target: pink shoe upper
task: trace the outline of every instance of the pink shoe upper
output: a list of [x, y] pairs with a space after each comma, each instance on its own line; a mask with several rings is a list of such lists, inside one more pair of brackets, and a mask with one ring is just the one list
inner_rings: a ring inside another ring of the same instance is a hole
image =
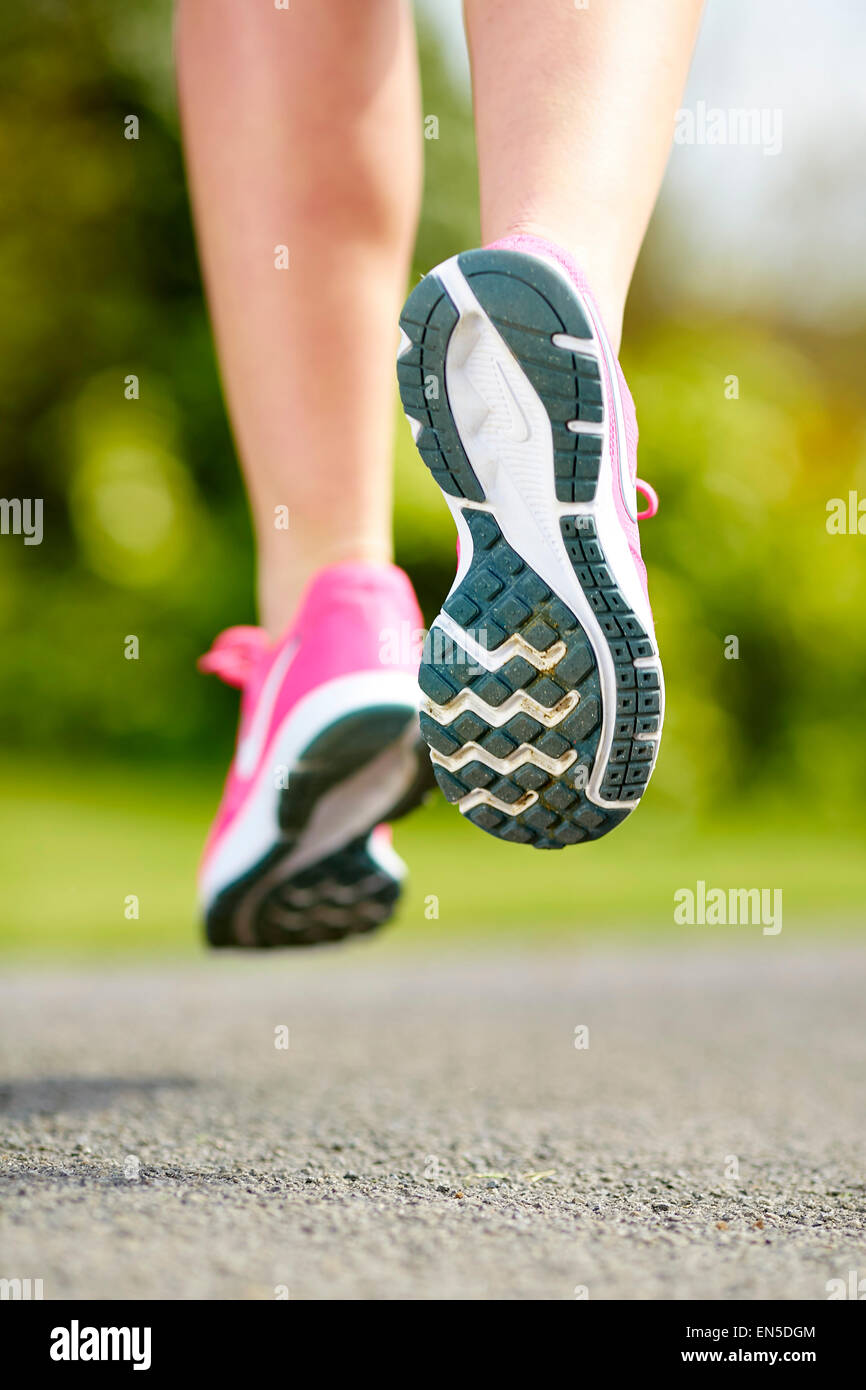
[[231, 627], [218, 636], [209, 652], [199, 660], [199, 668], [241, 689], [241, 711], [235, 754], [227, 779], [221, 805], [204, 850], [203, 863], [241, 807], [284, 719], [306, 694], [339, 677], [380, 670], [417, 675], [424, 622], [409, 577], [395, 565], [344, 563], [321, 569], [310, 582], [288, 631], [274, 643], [263, 629], [250, 626]]
[[[638, 521], [654, 516], [658, 508], [658, 498], [654, 489], [637, 478], [638, 428], [633, 400], [619, 364], [610, 349], [610, 359], [614, 362], [623, 409], [626, 461], [632, 488], [639, 488], [647, 497], [649, 507], [633, 516], [621, 484], [618, 434], [614, 409], [608, 405], [608, 438], [614, 485], [614, 503], [648, 602], [646, 571], [641, 557]], [[600, 310], [583, 271], [567, 250], [538, 236], [520, 233], [492, 242], [486, 249], [511, 250], [545, 258], [554, 262], [563, 270], [587, 303], [593, 319], [596, 333], [609, 345]], [[606, 354], [602, 352], [600, 360], [606, 383], [606, 398], [609, 404], [613, 398], [613, 388]]]

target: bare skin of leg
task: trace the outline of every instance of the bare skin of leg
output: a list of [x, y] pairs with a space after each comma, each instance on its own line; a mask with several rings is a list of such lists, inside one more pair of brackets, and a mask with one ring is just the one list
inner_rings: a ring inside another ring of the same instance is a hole
[[465, 0], [464, 9], [471, 61], [480, 175], [482, 231], [485, 243], [519, 231], [540, 235], [568, 249], [588, 275], [615, 351], [619, 345], [625, 301], [633, 270], [662, 178], [701, 13], [701, 0], [592, 0], [587, 8], [578, 8], [566, 0], [540, 5], [537, 0]]
[[[200, 252], [229, 411], [246, 481], [258, 540], [260, 619], [274, 636], [286, 629], [307, 579], [321, 566], [342, 561], [387, 561], [391, 554], [391, 449], [397, 321], [405, 291], [421, 190], [420, 102], [412, 16], [403, 0], [293, 0], [289, 10], [239, 0], [178, 0], [177, 53], [181, 117]], [[275, 268], [278, 246], [288, 247], [289, 269]], [[288, 508], [288, 530], [277, 528], [278, 508]]]

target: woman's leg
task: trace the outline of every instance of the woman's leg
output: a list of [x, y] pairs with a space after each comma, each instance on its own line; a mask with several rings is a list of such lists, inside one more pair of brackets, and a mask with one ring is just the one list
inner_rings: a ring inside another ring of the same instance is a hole
[[[411, 12], [404, 0], [296, 0], [288, 10], [236, 0], [179, 0], [177, 40], [181, 116], [201, 257], [227, 399], [258, 536], [260, 617], [273, 635], [285, 629], [307, 579], [321, 566], [340, 561], [387, 561], [391, 545], [391, 442], [396, 322], [405, 288], [420, 196], [420, 106]], [[275, 527], [275, 508], [288, 507], [288, 531]], [[288, 247], [289, 269], [276, 268], [276, 247]]]
[[471, 57], [480, 176], [483, 239], [486, 243], [519, 231], [537, 234], [566, 248], [583, 267], [597, 297], [615, 350], [619, 343], [626, 294], [670, 148], [676, 109], [683, 89], [701, 11], [701, 0], [593, 0], [583, 9], [567, 2], [539, 5], [537, 0], [465, 0], [466, 27]]

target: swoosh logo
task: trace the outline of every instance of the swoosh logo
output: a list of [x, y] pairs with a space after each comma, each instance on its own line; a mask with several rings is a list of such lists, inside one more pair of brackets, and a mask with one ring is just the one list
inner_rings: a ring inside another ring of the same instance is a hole
[[521, 443], [529, 439], [531, 432], [529, 424], [512, 387], [500, 362], [497, 360], [495, 364], [500, 381], [505, 391], [507, 409], [509, 415], [510, 427], [508, 431], [502, 431], [510, 441]]
[[274, 662], [261, 690], [255, 710], [247, 731], [239, 742], [235, 762], [237, 772], [247, 779], [256, 769], [264, 747], [270, 727], [276, 702], [285, 676], [299, 648], [300, 643], [296, 640], [287, 644]]

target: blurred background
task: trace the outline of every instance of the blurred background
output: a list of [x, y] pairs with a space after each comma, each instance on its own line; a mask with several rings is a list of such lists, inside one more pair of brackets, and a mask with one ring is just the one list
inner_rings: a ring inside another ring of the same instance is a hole
[[[866, 494], [866, 262], [862, 74], [866, 10], [835, 0], [817, 8], [803, 0], [710, 0], [684, 105], [693, 114], [693, 143], [677, 143], [629, 302], [622, 355], [641, 423], [640, 471], [661, 493], [661, 513], [643, 532], [668, 686], [667, 732], [652, 788], [636, 817], [602, 843], [542, 856], [481, 836], [437, 798], [396, 832], [413, 872], [403, 907], [386, 946], [509, 935], [526, 943], [603, 934], [615, 940], [698, 931], [673, 925], [673, 892], [703, 879], [711, 886], [783, 888], [785, 931], [856, 931], [864, 898], [866, 536], [827, 532], [828, 502]], [[173, 88], [170, 1], [36, 0], [6, 10], [0, 25], [0, 150], [4, 172], [0, 228], [0, 435], [4, 497], [44, 498], [44, 542], [0, 535], [0, 708], [5, 748], [0, 778], [1, 948], [29, 953], [200, 950], [194, 907], [194, 868], [232, 750], [237, 696], [196, 672], [195, 661], [221, 627], [254, 620], [250, 529], [210, 341], [188, 212]], [[425, 114], [438, 116], [438, 139], [425, 140], [426, 188], [414, 273], [479, 241], [471, 99], [457, 3], [418, 5]], [[453, 526], [400, 417], [397, 438], [397, 559], [414, 577], [429, 622], [454, 575]], [[707, 111], [757, 110], [756, 140], [709, 144]], [[139, 139], [124, 138], [125, 117], [139, 116]], [[140, 378], [139, 400], [123, 395], [130, 374]], [[123, 657], [128, 636], [139, 638], [139, 660]], [[127, 920], [123, 905], [134, 893], [141, 915]], [[428, 895], [438, 897], [438, 919], [424, 915]]]

